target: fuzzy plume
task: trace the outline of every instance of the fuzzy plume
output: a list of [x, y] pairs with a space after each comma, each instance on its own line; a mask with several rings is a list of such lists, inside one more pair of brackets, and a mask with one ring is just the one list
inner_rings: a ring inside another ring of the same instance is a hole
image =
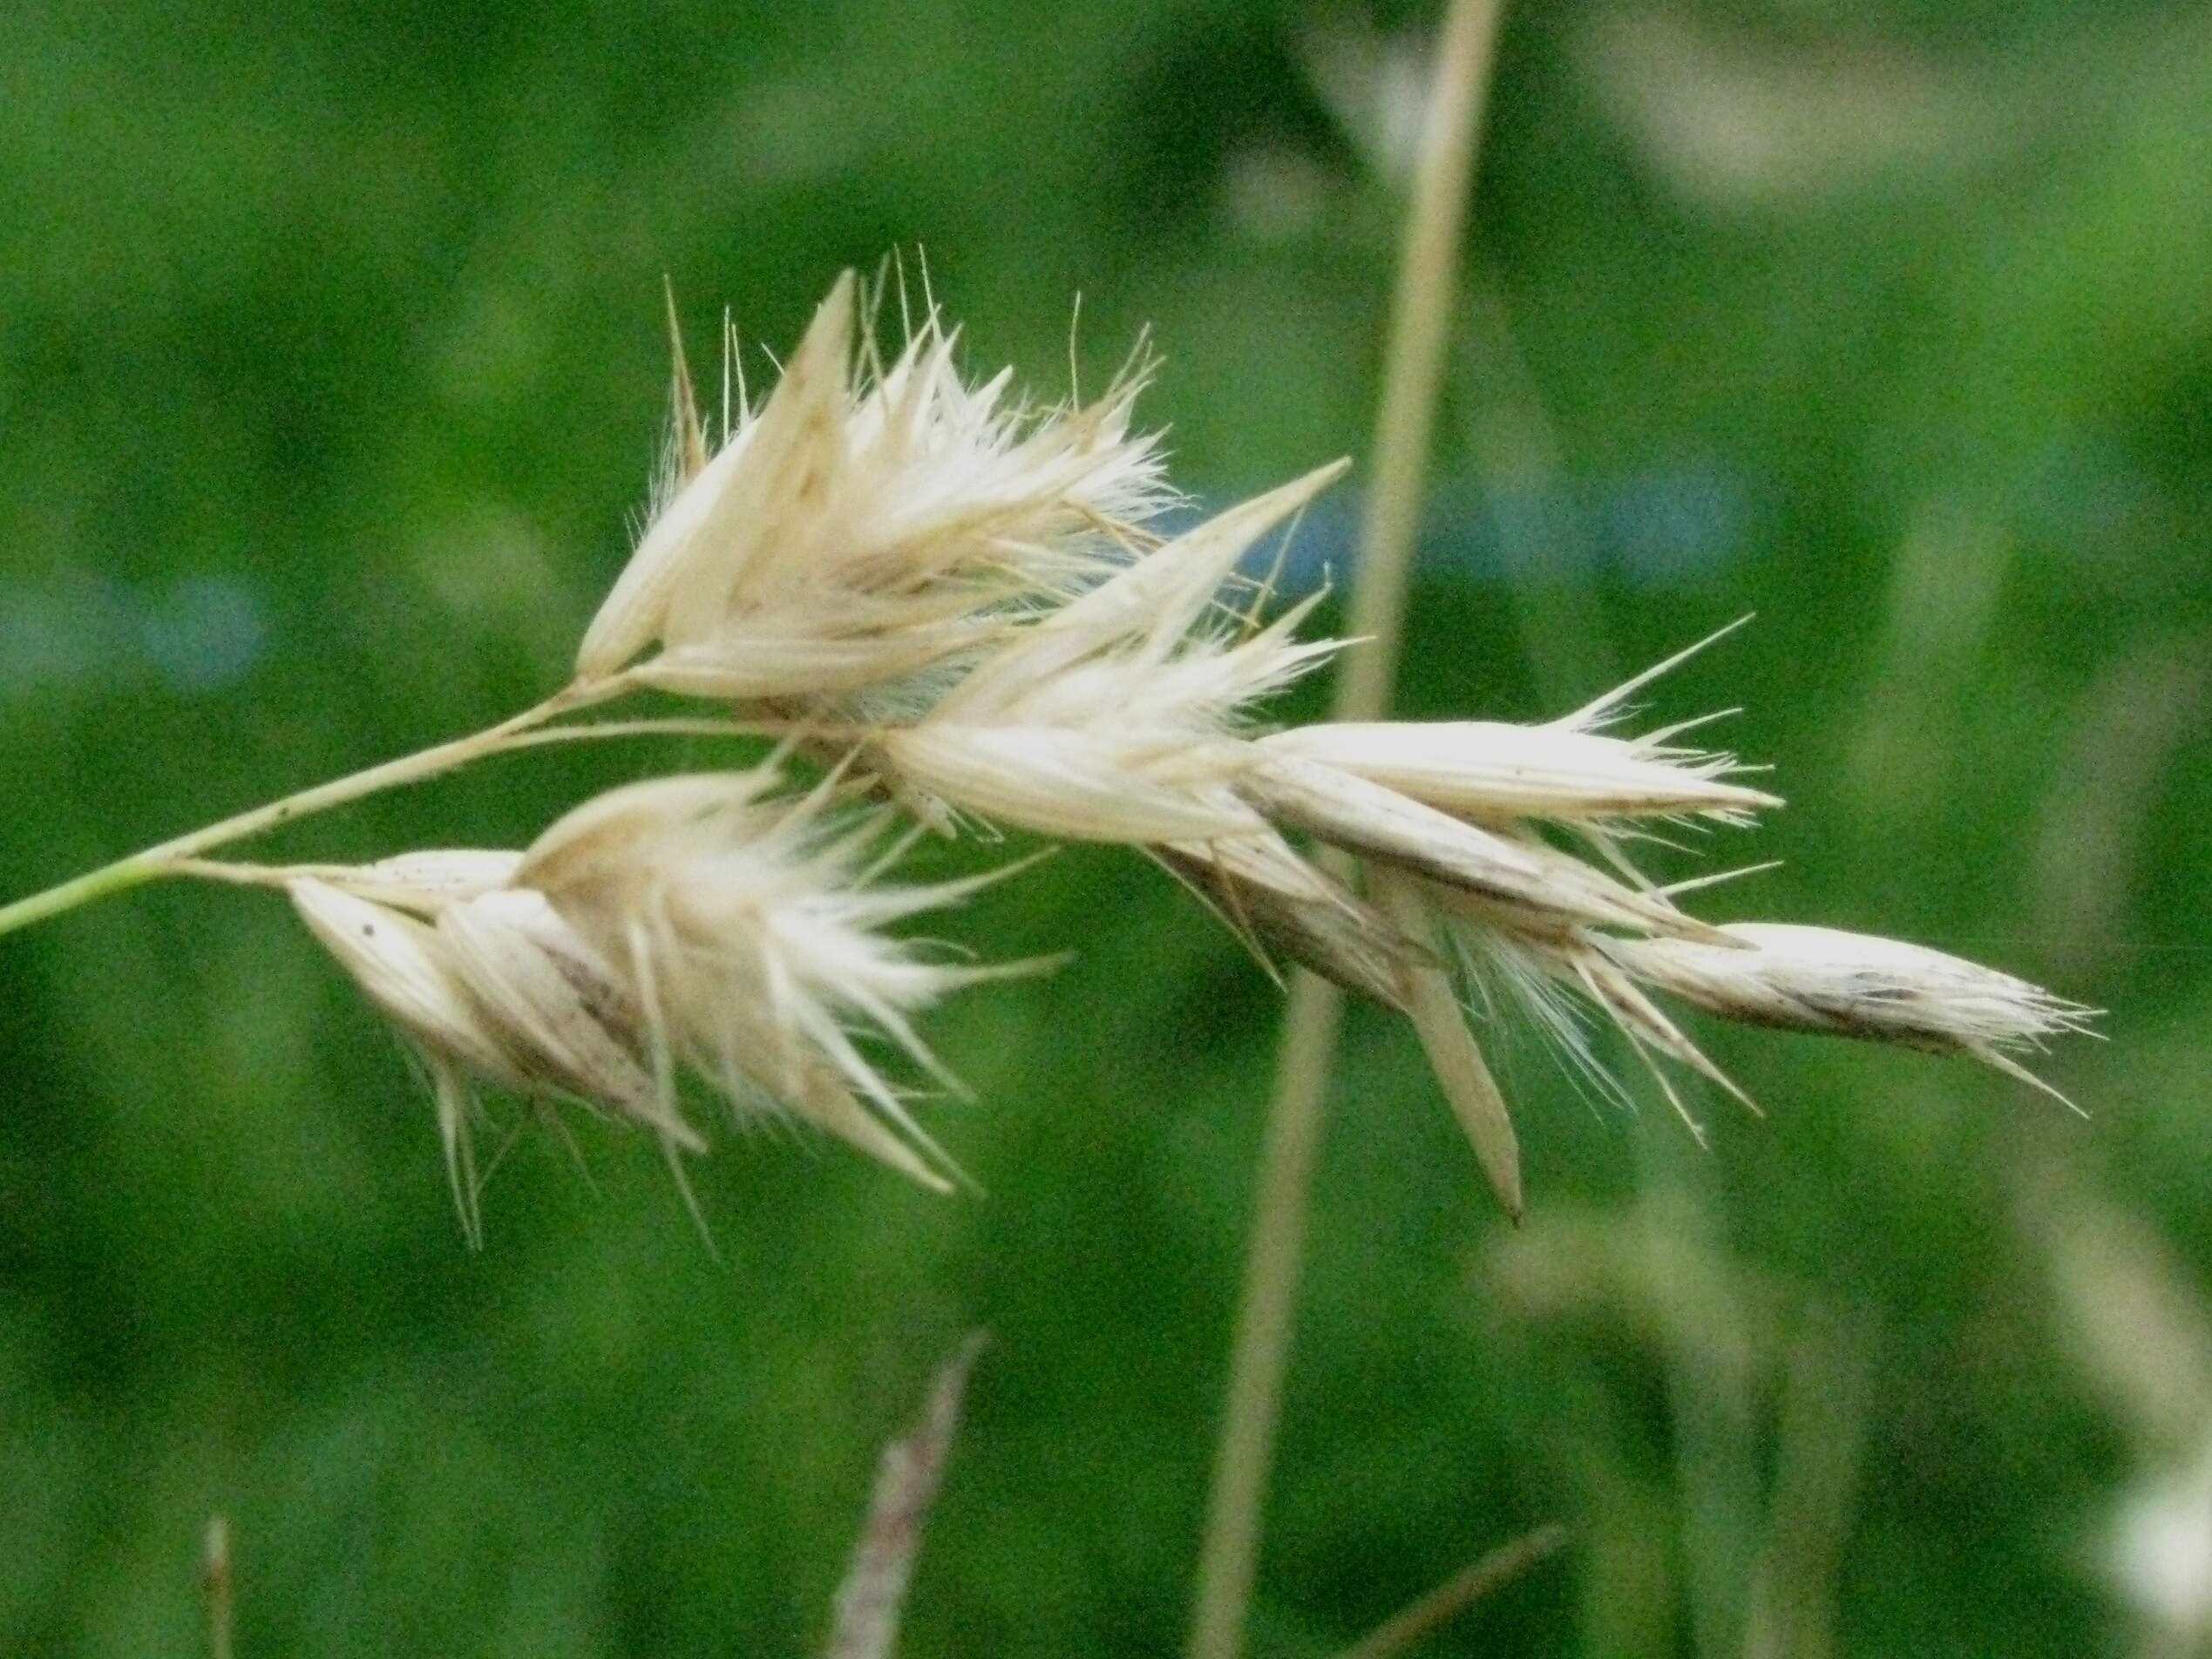
[[1088, 406], [1038, 411], [1009, 398], [1008, 374], [971, 387], [955, 368], [956, 335], [930, 310], [891, 365], [855, 344], [860, 301], [849, 273], [832, 289], [760, 410], [741, 407], [717, 450], [707, 456], [680, 376], [672, 489], [585, 635], [577, 660], [582, 680], [602, 680], [660, 647], [633, 670], [638, 681], [682, 694], [737, 700], [794, 700], [837, 708], [851, 694], [912, 675], [942, 659], [987, 644], [1030, 610], [1086, 586], [1143, 538], [1138, 526], [1169, 500], [1152, 437], [1130, 432], [1130, 408], [1143, 378], [1140, 365]]
[[926, 1184], [942, 1186], [948, 1162], [910, 1119], [899, 1089], [863, 1048], [858, 1033], [888, 1040], [925, 1071], [950, 1082], [913, 1028], [909, 1017], [956, 989], [1013, 970], [947, 965], [880, 930], [923, 911], [959, 901], [996, 874], [916, 888], [877, 884], [870, 861], [888, 823], [880, 814], [844, 822], [825, 813], [826, 787], [802, 799], [773, 796], [775, 773], [764, 767], [750, 772], [676, 776], [633, 785], [587, 802], [550, 828], [530, 850], [517, 876], [609, 960], [634, 992], [663, 1095], [678, 1065], [689, 1065], [722, 1088], [739, 1108], [779, 1107], [829, 1130]]

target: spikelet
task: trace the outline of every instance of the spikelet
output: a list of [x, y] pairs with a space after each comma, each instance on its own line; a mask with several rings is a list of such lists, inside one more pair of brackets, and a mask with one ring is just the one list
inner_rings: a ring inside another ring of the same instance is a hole
[[607, 958], [634, 992], [663, 1093], [680, 1063], [697, 1069], [742, 1108], [778, 1107], [815, 1123], [926, 1184], [943, 1187], [948, 1162], [909, 1117], [899, 1090], [856, 1040], [856, 1030], [887, 1039], [925, 1071], [950, 1082], [914, 1031], [909, 1017], [955, 989], [1014, 970], [943, 965], [881, 928], [965, 897], [998, 875], [904, 889], [873, 883], [866, 861], [888, 822], [879, 814], [846, 823], [825, 815], [826, 786], [804, 799], [775, 798], [772, 768], [749, 772], [675, 776], [633, 785], [588, 802], [551, 827], [531, 849], [517, 875]]
[[1745, 1023], [1857, 1037], [1934, 1051], [1964, 1053], [2064, 1100], [2064, 1097], [2003, 1051], [2035, 1048], [2059, 1033], [2087, 1033], [2094, 1011], [2056, 996], [2030, 982], [1927, 947], [1883, 938], [1810, 925], [1730, 924], [1722, 930], [1742, 948], [1718, 949], [1683, 940], [1605, 940], [1598, 946], [1624, 972], [1710, 1012]]
[[1615, 827], [1639, 820], [1699, 818], [1742, 825], [1757, 811], [1782, 805], [1777, 796], [1728, 780], [1743, 769], [1734, 755], [1680, 746], [1672, 740], [1716, 716], [1701, 717], [1628, 738], [1605, 730], [1624, 717], [1632, 694], [1740, 626], [1738, 622], [1719, 631], [1559, 720], [1531, 726], [1494, 721], [1321, 722], [1263, 740], [1271, 753], [1324, 763], [1382, 785], [1438, 809], [1487, 825], [1543, 820], [1572, 826]]
[[886, 1039], [942, 1083], [952, 1084], [913, 1028], [910, 1016], [956, 988], [1025, 968], [946, 965], [879, 931], [923, 910], [958, 901], [998, 873], [922, 887], [892, 887], [872, 879], [889, 857], [872, 855], [889, 822], [883, 813], [840, 821], [825, 812], [829, 783], [805, 798], [776, 797], [773, 768], [746, 773], [668, 777], [602, 795], [556, 822], [526, 853], [436, 850], [293, 877], [285, 885], [309, 929], [426, 1061], [465, 1227], [477, 1236], [476, 1185], [466, 1133], [475, 1087], [484, 1084], [538, 1100], [573, 1101], [651, 1129], [672, 1152], [704, 1150], [678, 1102], [677, 1074], [689, 1066], [724, 1094], [741, 1116], [787, 1115], [816, 1124], [928, 1186], [945, 1189], [951, 1164], [907, 1115], [903, 1094], [863, 1047], [864, 1035]]
[[1089, 406], [1038, 412], [1009, 399], [1008, 374], [972, 388], [954, 368], [956, 337], [931, 311], [887, 369], [856, 348], [857, 290], [849, 273], [834, 286], [761, 409], [744, 409], [710, 458], [680, 413], [677, 459], [675, 487], [586, 633], [577, 659], [581, 679], [601, 680], [660, 647], [634, 673], [641, 681], [683, 694], [735, 700], [795, 700], [834, 708], [852, 694], [913, 674], [940, 659], [987, 643], [1037, 604], [1066, 596], [1112, 566], [1168, 498], [1153, 438], [1130, 430], [1130, 407], [1144, 377], [1141, 364]]
[[1678, 911], [1662, 895], [1630, 887], [1539, 842], [1511, 838], [1461, 820], [1347, 770], [1283, 755], [1272, 755], [1249, 769], [1239, 785], [1243, 796], [1274, 823], [1315, 836], [1374, 863], [1394, 865], [1559, 924], [1583, 922], [1697, 938], [1708, 938], [1713, 930]]
[[1257, 634], [1215, 614], [1217, 598], [1241, 557], [1344, 471], [1339, 463], [1218, 515], [1170, 541], [1014, 635], [959, 680], [915, 725], [883, 733], [872, 749], [881, 766], [915, 792], [983, 818], [1059, 836], [1141, 845], [1251, 835], [1265, 826], [1230, 787], [1252, 760], [1252, 747], [1233, 735], [1242, 710], [1332, 653], [1335, 642], [1294, 640], [1310, 600]]
[[[407, 894], [405, 909], [359, 897], [330, 880], [299, 877], [286, 884], [295, 908], [313, 934], [419, 1054], [431, 1077], [449, 1173], [465, 1231], [473, 1243], [482, 1236], [469, 1128], [476, 1087], [484, 1083], [533, 1099], [573, 1100], [650, 1127], [670, 1147], [696, 1152], [703, 1145], [640, 1067], [639, 1031], [620, 989], [589, 948], [548, 912], [536, 895], [500, 890], [441, 901], [422, 889]], [[435, 924], [407, 913], [410, 909], [435, 911]]]

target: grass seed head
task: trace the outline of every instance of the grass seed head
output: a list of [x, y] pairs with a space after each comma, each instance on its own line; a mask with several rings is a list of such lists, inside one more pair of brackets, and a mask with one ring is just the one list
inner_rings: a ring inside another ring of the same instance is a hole
[[[1744, 823], [1779, 799], [1743, 782], [1734, 756], [1682, 743], [1697, 720], [1636, 735], [1622, 729], [1632, 695], [1709, 639], [1550, 723], [1360, 721], [1258, 734], [1256, 706], [1341, 648], [1298, 636], [1319, 595], [1268, 622], [1231, 604], [1239, 563], [1345, 471], [1333, 464], [1157, 542], [1143, 527], [1170, 499], [1155, 439], [1131, 430], [1141, 362], [1091, 404], [1038, 409], [957, 369], [957, 336], [930, 307], [886, 364], [869, 307], [849, 274], [834, 287], [757, 409], [739, 387], [710, 443], [676, 342], [670, 442], [647, 529], [580, 643], [580, 687], [601, 694], [640, 686], [741, 705], [790, 733], [783, 755], [828, 772], [807, 796], [784, 794], [777, 769], [660, 778], [599, 796], [556, 822], [525, 854], [445, 850], [350, 868], [280, 872], [307, 924], [429, 1063], [465, 1220], [473, 1215], [464, 1117], [474, 1082], [585, 1101], [693, 1149], [677, 1080], [695, 1072], [743, 1117], [804, 1119], [933, 1186], [951, 1167], [906, 1111], [913, 1093], [886, 1066], [957, 1087], [919, 1037], [914, 1018], [953, 990], [1013, 970], [950, 963], [892, 929], [994, 877], [903, 887], [878, 879], [899, 851], [886, 802], [948, 834], [970, 819], [1142, 849], [1186, 884], [1271, 967], [1279, 955], [1408, 1017], [1500, 1199], [1519, 1214], [1518, 1141], [1453, 983], [1455, 967], [1483, 997], [1502, 984], [1609, 1095], [1624, 1094], [1589, 1046], [1593, 1012], [1618, 1027], [1688, 1121], [1662, 1060], [1738, 1092], [1652, 999], [1656, 990], [1736, 1019], [1964, 1053], [2035, 1083], [2007, 1053], [2086, 1026], [2089, 1012], [2011, 977], [1922, 947], [1825, 929], [1699, 922], [1633, 868], [1622, 844], [1655, 822]], [[1290, 844], [1294, 834], [1350, 854], [1367, 874], [1364, 898]]]

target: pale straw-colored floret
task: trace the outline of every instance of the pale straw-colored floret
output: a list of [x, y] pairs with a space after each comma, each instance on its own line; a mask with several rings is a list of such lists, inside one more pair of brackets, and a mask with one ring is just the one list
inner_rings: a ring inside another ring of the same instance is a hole
[[1239, 559], [1343, 471], [1336, 464], [1205, 521], [1014, 635], [952, 687], [919, 722], [881, 733], [871, 757], [914, 791], [981, 818], [1069, 838], [1142, 844], [1198, 841], [1256, 832], [1262, 820], [1231, 788], [1254, 755], [1237, 731], [1244, 710], [1332, 653], [1334, 641], [1299, 641], [1293, 633], [1311, 602], [1254, 633], [1219, 606], [1218, 597]]
[[448, 945], [430, 924], [383, 904], [355, 896], [324, 880], [302, 877], [289, 883], [287, 890], [302, 919], [375, 1006], [423, 1049], [451, 1059], [489, 1082], [526, 1092], [533, 1086], [526, 1063], [504, 1043], [469, 992]]
[[475, 1168], [468, 1135], [475, 1088], [482, 1083], [534, 1099], [573, 1100], [650, 1128], [670, 1148], [697, 1152], [704, 1146], [641, 1066], [641, 1036], [633, 1006], [602, 960], [533, 893], [501, 890], [434, 902], [424, 889], [411, 893], [411, 908], [436, 911], [434, 924], [318, 877], [303, 876], [286, 884], [295, 907], [311, 931], [420, 1055], [431, 1077], [441, 1138], [464, 1227], [472, 1239], [479, 1236]]
[[1489, 825], [1541, 820], [1598, 831], [1641, 820], [1702, 819], [1741, 825], [1759, 810], [1781, 806], [1778, 796], [1729, 780], [1744, 769], [1733, 755], [1678, 745], [1672, 740], [1717, 716], [1706, 716], [1633, 736], [1617, 735], [1605, 729], [1626, 716], [1631, 695], [1741, 624], [1734, 624], [1637, 675], [1567, 716], [1535, 726], [1483, 721], [1329, 722], [1294, 728], [1264, 740], [1270, 753], [1326, 764], [1357, 775], [1444, 812]]
[[1700, 1007], [1747, 1023], [1872, 1039], [1936, 1051], [1964, 1053], [2046, 1088], [1999, 1051], [2034, 1047], [2059, 1034], [2087, 1033], [2093, 1011], [2056, 996], [2029, 982], [1923, 945], [1812, 925], [1742, 923], [1721, 930], [1745, 949], [1717, 949], [1681, 940], [1606, 940], [1601, 947], [1625, 972]]
[[887, 1040], [927, 1073], [949, 1082], [913, 1029], [909, 1017], [957, 988], [1014, 970], [933, 961], [915, 943], [884, 933], [885, 926], [965, 897], [997, 875], [902, 888], [875, 881], [885, 816], [842, 821], [826, 812], [827, 785], [802, 799], [775, 796], [776, 772], [765, 766], [749, 772], [668, 777], [628, 787], [587, 803], [550, 828], [531, 849], [517, 875], [600, 951], [635, 991], [664, 1092], [678, 1064], [691, 1065], [738, 1103], [776, 1107], [812, 1121], [926, 1182], [942, 1186], [948, 1162], [910, 1119], [898, 1088], [861, 1045], [868, 1036]]
[[1367, 862], [1388, 864], [1529, 912], [1551, 924], [1582, 922], [1706, 938], [1713, 931], [1673, 907], [1662, 894], [1632, 887], [1543, 843], [1486, 830], [1336, 767], [1279, 755], [1264, 758], [1247, 770], [1240, 783], [1241, 793], [1272, 822], [1357, 854]]
[[640, 1006], [633, 990], [606, 957], [549, 905], [541, 893], [510, 887], [441, 908], [434, 926], [466, 985], [505, 1044], [532, 1059], [548, 1080], [580, 1100], [650, 1128], [672, 1146], [701, 1152], [705, 1142], [683, 1120], [675, 1100], [658, 1088], [645, 1065]]
[[1271, 754], [1330, 765], [1455, 816], [1489, 825], [1531, 819], [1573, 823], [1695, 816], [1739, 823], [1751, 812], [1781, 804], [1773, 795], [1726, 780], [1737, 765], [1733, 757], [1672, 747], [1652, 738], [1626, 740], [1561, 724], [1524, 726], [1493, 721], [1327, 723], [1293, 728], [1262, 741]]
[[478, 1182], [469, 1130], [476, 1085], [482, 1081], [527, 1094], [531, 1082], [513, 1066], [461, 985], [434, 931], [420, 922], [311, 878], [292, 882], [288, 890], [302, 920], [423, 1060], [431, 1085], [449, 1180], [464, 1235], [472, 1245], [481, 1243]]
[[1850, 1036], [1932, 1052], [1964, 1053], [2065, 1102], [2065, 1097], [2005, 1051], [2039, 1048], [2047, 1039], [2066, 1033], [2090, 1034], [2094, 1012], [2019, 978], [1930, 948], [1884, 938], [1814, 926], [1753, 923], [1721, 924], [1710, 940], [1671, 937], [1625, 938], [1581, 925], [1561, 927], [1472, 895], [1428, 884], [1427, 897], [1449, 920], [1473, 981], [1500, 984], [1556, 1043], [1575, 1070], [1611, 1097], [1625, 1099], [1620, 1085], [1597, 1058], [1579, 999], [1619, 1029], [1673, 1107], [1702, 1140], [1702, 1131], [1657, 1060], [1667, 1060], [1701, 1076], [1754, 1111], [1758, 1108], [1652, 998], [1654, 990], [1742, 1024]]
[[1130, 430], [1141, 366], [1088, 406], [1036, 410], [1010, 397], [1007, 374], [971, 387], [954, 366], [956, 337], [930, 312], [888, 368], [855, 344], [860, 301], [849, 274], [832, 289], [762, 408], [740, 410], [716, 452], [672, 466], [676, 484], [585, 634], [577, 661], [583, 681], [604, 680], [658, 646], [633, 672], [638, 681], [681, 694], [736, 700], [801, 700], [816, 706], [912, 674], [938, 660], [987, 643], [1028, 613], [1092, 582], [1143, 538], [1138, 526], [1170, 500], [1153, 437]]

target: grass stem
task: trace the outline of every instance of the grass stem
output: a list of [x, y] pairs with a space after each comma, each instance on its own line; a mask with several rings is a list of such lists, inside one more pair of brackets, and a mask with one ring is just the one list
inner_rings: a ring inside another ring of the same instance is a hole
[[229, 1526], [227, 1518], [219, 1514], [211, 1518], [205, 1533], [203, 1566], [207, 1633], [207, 1659], [233, 1659], [234, 1594]]
[[180, 836], [0, 907], [0, 936], [154, 880], [174, 875], [202, 854], [382, 791], [429, 779], [499, 752], [562, 715], [606, 701], [630, 689], [620, 676], [588, 684], [578, 683], [490, 728], [302, 790]]
[[1565, 1527], [1551, 1522], [1483, 1556], [1401, 1612], [1345, 1653], [1339, 1659], [1396, 1659], [1487, 1595], [1557, 1552], [1568, 1540]]
[[[1348, 633], [1367, 643], [1347, 657], [1333, 710], [1340, 720], [1374, 720], [1386, 713], [1395, 671], [1407, 585], [1449, 328], [1457, 292], [1460, 243], [1503, 0], [1453, 0], [1442, 26], [1395, 284], [1388, 352]], [[1343, 999], [1336, 985], [1302, 972], [1293, 979], [1263, 1148], [1257, 1202], [1204, 1539], [1189, 1654], [1191, 1659], [1238, 1659], [1243, 1654], [1306, 1229], [1307, 1201]]]

